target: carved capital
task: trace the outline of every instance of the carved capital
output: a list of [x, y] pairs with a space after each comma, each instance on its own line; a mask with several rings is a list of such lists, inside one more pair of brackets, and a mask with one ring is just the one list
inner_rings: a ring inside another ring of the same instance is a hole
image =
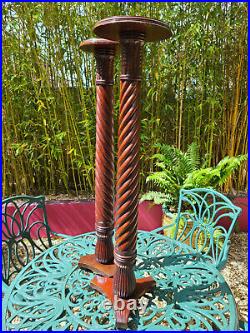
[[100, 48], [95, 50], [96, 68], [96, 85], [113, 85], [114, 81], [113, 80], [113, 75], [114, 61], [115, 51], [112, 49], [100, 49]]
[[137, 81], [141, 81], [142, 64], [142, 60], [144, 40], [144, 33], [138, 33], [129, 31], [121, 33], [121, 42], [120, 40], [121, 46], [121, 73], [120, 80]]

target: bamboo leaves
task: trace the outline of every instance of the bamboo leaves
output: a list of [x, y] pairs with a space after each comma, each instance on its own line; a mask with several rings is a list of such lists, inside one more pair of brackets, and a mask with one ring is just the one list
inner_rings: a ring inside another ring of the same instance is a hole
[[[92, 29], [95, 23], [102, 18], [114, 15], [141, 15], [163, 20], [169, 24], [174, 36], [166, 42], [147, 44], [145, 53], [142, 91], [141, 172], [141, 187], [143, 191], [154, 186], [151, 182], [144, 182], [148, 174], [154, 170], [154, 161], [150, 157], [160, 150], [154, 143], [163, 143], [172, 144], [184, 150], [195, 140], [198, 144], [201, 156], [207, 159], [206, 168], [215, 165], [226, 155], [233, 156], [247, 153], [247, 3], [186, 3], [180, 2], [164, 3], [90, 3], [63, 3], [4, 3], [3, 9], [3, 195], [27, 193], [92, 193], [94, 178], [95, 130], [95, 89], [94, 85], [95, 69], [93, 57], [79, 52], [79, 42], [92, 36]], [[227, 182], [224, 186], [225, 190], [235, 189], [244, 190], [247, 185], [247, 167], [245, 161], [235, 175], [235, 179]], [[118, 80], [120, 68], [119, 58], [116, 62], [114, 96], [116, 118], [119, 106], [119, 89]]]

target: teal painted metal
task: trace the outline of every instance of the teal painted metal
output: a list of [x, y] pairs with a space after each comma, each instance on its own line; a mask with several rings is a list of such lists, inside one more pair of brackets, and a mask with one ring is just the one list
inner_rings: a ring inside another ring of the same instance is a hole
[[38, 254], [52, 246], [52, 235], [63, 237], [69, 237], [69, 236], [53, 232], [49, 226], [45, 206], [45, 196], [29, 196], [23, 195], [8, 198], [2, 201], [2, 263], [2, 271], [3, 291], [6, 292], [7, 287], [16, 274]]
[[[158, 234], [140, 231], [138, 235], [137, 250], [138, 255], [135, 270], [136, 278], [144, 277], [149, 274], [155, 278], [157, 286], [151, 293], [146, 294], [144, 299], [149, 301], [145, 313], [139, 316], [138, 312], [134, 312], [129, 321], [129, 329], [138, 330], [187, 330], [187, 327], [191, 330], [238, 330], [237, 310], [233, 296], [227, 284], [222, 276], [214, 266], [207, 263], [201, 255], [185, 244]], [[90, 280], [95, 276], [92, 272], [79, 269], [77, 265], [80, 256], [93, 253], [96, 239], [94, 232], [79, 236], [73, 237], [43, 252], [24, 267], [11, 284], [3, 300], [3, 311], [2, 316], [3, 328], [9, 330], [114, 330], [115, 318], [112, 310], [106, 310], [102, 306], [105, 297], [90, 287]]]
[[248, 331], [248, 322], [245, 322], [241, 320], [239, 322], [239, 326], [241, 331]]
[[[8, 285], [11, 279], [27, 264], [34, 258], [36, 254], [40, 253], [52, 246], [51, 238], [45, 207], [45, 196], [40, 196], [34, 197], [25, 195], [23, 196], [17, 196], [5, 199], [2, 203], [2, 236], [3, 240], [2, 244], [3, 248], [2, 255], [2, 279], [5, 284]], [[41, 237], [41, 233], [45, 233], [45, 237]], [[41, 219], [36, 218], [40, 215]]]
[[[155, 230], [156, 233], [167, 228], [174, 228], [173, 238], [183, 243], [185, 242], [197, 252], [202, 254], [206, 258], [220, 270], [225, 266], [227, 260], [230, 242], [230, 236], [235, 226], [238, 217], [242, 209], [236, 206], [226, 197], [217, 191], [210, 189], [202, 188], [198, 189], [187, 190], [181, 189], [180, 194], [177, 216], [173, 224]], [[227, 230], [222, 226], [220, 225], [220, 221], [226, 218], [231, 222]]]

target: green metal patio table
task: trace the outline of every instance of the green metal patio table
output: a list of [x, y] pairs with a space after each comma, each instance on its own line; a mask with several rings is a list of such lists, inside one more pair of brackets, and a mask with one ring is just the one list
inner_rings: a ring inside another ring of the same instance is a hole
[[[223, 277], [216, 268], [204, 260], [202, 256], [195, 253], [193, 249], [187, 245], [155, 232], [139, 231], [137, 245], [137, 259], [135, 269], [136, 279], [152, 275], [156, 281], [156, 287], [149, 293], [145, 294], [144, 298], [148, 300], [148, 305], [144, 314], [139, 315], [138, 311], [133, 312], [129, 320], [128, 329], [135, 330], [238, 330], [238, 321], [236, 305], [230, 289]], [[13, 281], [4, 296], [2, 320], [4, 330], [115, 330], [115, 317], [112, 309], [107, 311], [102, 305], [106, 297], [90, 287], [90, 281], [95, 276], [93, 272], [80, 269], [78, 263], [80, 256], [93, 253], [96, 240], [95, 233], [88, 233], [67, 239], [43, 252], [22, 269]]]

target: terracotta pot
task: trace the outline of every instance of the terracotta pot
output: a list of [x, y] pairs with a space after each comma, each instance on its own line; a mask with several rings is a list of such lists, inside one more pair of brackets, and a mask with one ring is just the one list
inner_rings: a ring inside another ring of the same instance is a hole
[[151, 201], [144, 201], [139, 204], [138, 215], [138, 229], [141, 230], [150, 231], [155, 229], [161, 227], [162, 223], [162, 218], [163, 214], [161, 205], [157, 205], [155, 204]]
[[[237, 220], [236, 224], [235, 231], [242, 232], [248, 232], [248, 198], [247, 194], [239, 194], [235, 195], [227, 195], [227, 196], [232, 202], [234, 204], [242, 209], [242, 211]], [[219, 225], [223, 226], [227, 231], [231, 222], [230, 218], [225, 217], [220, 220]]]
[[237, 222], [238, 224], [238, 230], [242, 232], [248, 232], [248, 196], [246, 195], [244, 196], [237, 196], [234, 198], [232, 200], [234, 204], [242, 209], [242, 212], [239, 217]]

